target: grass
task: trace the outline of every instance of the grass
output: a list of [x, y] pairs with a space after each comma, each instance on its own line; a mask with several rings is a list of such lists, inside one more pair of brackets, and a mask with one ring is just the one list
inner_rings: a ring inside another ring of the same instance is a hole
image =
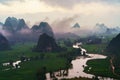
[[[48, 59], [46, 60], [38, 61], [40, 60], [35, 61], [31, 61], [25, 62], [21, 64], [21, 68], [19, 69], [7, 71], [1, 71], [0, 74], [2, 77], [0, 77], [0, 80], [8, 80], [8, 78], [11, 80], [21, 80], [19, 79], [24, 80], [35, 80], [36, 75], [35, 77], [35, 75], [37, 71], [38, 70], [42, 67], [45, 66], [47, 68], [47, 72], [51, 71], [55, 71], [59, 69], [60, 68], [64, 68], [65, 64], [63, 63], [65, 63], [63, 58], [62, 60], [60, 59], [55, 59], [57, 60], [52, 59]], [[2, 78], [4, 79], [1, 79]]]
[[[110, 58], [105, 58], [107, 59], [95, 59], [87, 61], [87, 63], [85, 63], [89, 66], [85, 67], [84, 73], [85, 72], [91, 74], [102, 76], [107, 77], [111, 77], [120, 79], [120, 77], [113, 74], [111, 70], [109, 59]], [[106, 55], [105, 54], [107, 53], [104, 52], [104, 48], [105, 49], [107, 45], [105, 44], [93, 44], [95, 45], [91, 44], [89, 45], [83, 45], [83, 49], [84, 48], [88, 51], [86, 52], [93, 53], [97, 54], [95, 53], [100, 54]], [[120, 70], [118, 67], [116, 71], [115, 69], [116, 73], [119, 73], [120, 71]], [[93, 68], [89, 71], [88, 72], [89, 67], [91, 67]], [[117, 63], [119, 59], [118, 57], [117, 61]]]
[[[47, 72], [51, 71], [55, 71], [59, 69], [60, 68], [65, 68], [66, 64], [66, 59], [64, 58], [57, 57], [58, 54], [61, 54], [59, 53], [45, 53], [45, 59], [41, 60], [35, 60], [24, 62], [20, 64], [21, 68], [20, 69], [16, 69], [5, 71], [3, 71], [4, 68], [8, 68], [6, 67], [2, 67], [4, 66], [0, 65], [1, 70], [0, 68], [0, 80], [9, 80], [7, 79], [12, 80], [36, 80], [36, 74], [37, 70], [41, 69], [40, 68], [45, 66], [47, 68]], [[32, 50], [32, 47], [36, 44], [32, 43], [27, 43], [25, 44], [19, 44], [12, 46], [12, 50], [6, 51], [1, 51], [0, 54], [0, 62], [1, 64], [5, 62], [9, 62], [7, 61], [12, 60], [14, 61], [19, 60], [21, 55], [24, 55], [28, 57], [38, 56], [42, 53], [34, 52], [32, 52], [31, 48]]]
[[19, 56], [23, 55], [23, 54], [27, 56], [31, 56], [39, 54], [37, 53], [33, 53], [31, 50], [31, 48], [35, 45], [32, 43], [27, 43], [25, 44], [19, 44], [12, 46], [12, 50], [5, 51], [1, 51], [0, 54], [0, 63], [3, 62], [5, 62], [11, 59], [16, 60], [20, 57]]
[[[64, 69], [66, 66], [66, 61], [67, 61], [65, 57], [59, 57], [58, 58], [59, 54], [63, 54], [61, 53], [54, 53], [48, 52], [50, 53], [45, 53], [45, 59], [41, 60], [35, 60], [24, 62], [20, 64], [21, 68], [20, 69], [16, 69], [5, 71], [2, 70], [9, 67], [2, 67], [4, 66], [0, 65], [0, 80], [9, 80], [7, 79], [12, 80], [37, 80], [36, 77], [36, 73], [40, 68], [45, 66], [47, 68], [47, 72], [52, 71], [56, 71], [61, 68], [62, 69]], [[32, 52], [32, 49], [35, 44], [33, 43], [26, 43], [24, 44], [17, 44], [13, 46], [12, 45], [12, 50], [6, 51], [1, 51], [0, 54], [0, 64], [1, 64], [5, 62], [7, 62], [11, 60], [15, 61], [20, 59], [20, 56], [24, 55], [28, 57], [38, 56], [42, 53], [35, 52]], [[105, 76], [117, 78], [114, 74], [113, 76], [111, 69], [110, 71], [110, 65], [108, 57], [107, 59], [101, 59], [89, 60], [87, 63], [88, 66], [86, 67], [84, 71], [87, 73], [103, 76]], [[98, 44], [96, 45], [83, 45], [82, 47], [86, 49], [87, 49], [88, 52], [93, 53], [100, 53], [100, 55], [106, 46], [105, 44]], [[80, 78], [74, 78], [70, 79], [67, 80], [89, 80], [90, 79]], [[93, 67], [92, 68], [89, 72], [88, 69], [89, 67]], [[72, 50], [69, 47], [68, 51]], [[64, 79], [66, 80], [68, 79]]]
[[87, 52], [92, 53], [102, 54], [106, 46], [106, 44], [86, 44], [81, 46], [87, 50]]
[[[108, 58], [104, 59], [95, 59], [87, 61], [86, 65], [87, 63], [87, 68], [86, 66], [84, 72], [92, 74], [99, 76], [107, 77], [118, 78], [118, 76], [115, 76], [112, 72], [110, 63]], [[89, 71], [88, 72], [89, 67], [91, 67], [93, 68]]]

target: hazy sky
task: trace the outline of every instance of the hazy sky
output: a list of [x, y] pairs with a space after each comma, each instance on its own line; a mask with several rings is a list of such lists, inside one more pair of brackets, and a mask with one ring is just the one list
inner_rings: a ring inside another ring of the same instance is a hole
[[59, 23], [60, 20], [62, 23], [62, 20], [66, 22], [65, 20], [69, 20], [69, 18], [71, 18], [73, 19], [68, 22], [74, 24], [72, 23], [78, 22], [81, 26], [82, 27], [91, 27], [95, 25], [97, 23], [104, 23], [108, 26], [112, 27], [116, 26], [120, 26], [120, 0], [0, 0], [0, 21], [2, 22], [6, 21], [4, 20], [9, 16], [13, 16], [19, 18], [24, 18], [29, 25], [31, 25], [39, 23], [41, 21], [47, 21], [51, 24], [55, 25], [54, 22]]

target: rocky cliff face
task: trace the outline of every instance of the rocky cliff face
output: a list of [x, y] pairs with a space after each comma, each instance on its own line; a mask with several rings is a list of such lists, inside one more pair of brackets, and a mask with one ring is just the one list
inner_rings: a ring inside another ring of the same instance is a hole
[[8, 41], [0, 32], [0, 51], [5, 50], [11, 49], [10, 48], [10, 46]]

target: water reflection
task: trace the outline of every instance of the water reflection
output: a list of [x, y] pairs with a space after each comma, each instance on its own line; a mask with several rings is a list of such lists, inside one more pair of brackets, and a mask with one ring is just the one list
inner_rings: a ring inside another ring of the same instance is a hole
[[[56, 72], [48, 73], [46, 74], [47, 80], [52, 80], [54, 78], [60, 79], [65, 78], [69, 78], [80, 77], [84, 77], [93, 78], [94, 76], [95, 75], [84, 73], [86, 72], [83, 72], [85, 66], [87, 66], [86, 63], [88, 60], [95, 59], [105, 59], [107, 56], [102, 55], [98, 54], [88, 54], [89, 57], [80, 56], [78, 57], [74, 60], [72, 60], [71, 64], [72, 62], [72, 68], [67, 70], [60, 70]], [[104, 78], [104, 80], [114, 80], [111, 78]], [[89, 67], [89, 70], [93, 68], [91, 67]], [[100, 79], [102, 79], [102, 77], [97, 77]]]
[[[19, 61], [11, 62], [12, 61], [5, 63], [1, 64], [4, 66], [11, 66], [9, 65], [13, 66], [12, 69], [20, 68], [20, 66], [21, 60], [17, 60]], [[11, 69], [9, 68], [5, 69], [2, 71], [6, 71]]]

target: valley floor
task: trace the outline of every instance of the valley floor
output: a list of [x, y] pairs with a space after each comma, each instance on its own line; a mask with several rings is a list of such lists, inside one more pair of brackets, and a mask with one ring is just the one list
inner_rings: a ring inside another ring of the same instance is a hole
[[[35, 43], [27, 43], [23, 44], [18, 44], [13, 46], [12, 49], [13, 50], [5, 51], [1, 51], [0, 54], [0, 64], [4, 63], [4, 62], [20, 60], [21, 55], [22, 56], [25, 56], [29, 58], [33, 58], [33, 60], [20, 63], [21, 68], [17, 69], [13, 69], [6, 71], [3, 70], [9, 67], [2, 67], [4, 66], [0, 65], [0, 80], [9, 80], [7, 79], [12, 80], [37, 80], [36, 75], [36, 73], [40, 68], [45, 67], [46, 67], [46, 71], [48, 72], [52, 71], [56, 71], [60, 69], [65, 69], [67, 65], [67, 61], [66, 58], [62, 57], [59, 57], [59, 54], [61, 53], [54, 53], [48, 52], [50, 53], [45, 53], [44, 56], [44, 58], [38, 58], [44, 53], [33, 52], [32, 49], [34, 45], [35, 47]], [[115, 78], [120, 79], [120, 78], [113, 74], [111, 68], [110, 59], [108, 58], [106, 59], [101, 59], [89, 60], [87, 63], [88, 66], [87, 67], [86, 66], [84, 71], [87, 73], [88, 73], [100, 76], [112, 77]], [[97, 53], [97, 52], [101, 53], [105, 46], [106, 45], [87, 45], [83, 46], [83, 47], [89, 51], [87, 52]], [[65, 79], [62, 80], [93, 80], [88, 78], [83, 78], [79, 77], [81, 78]], [[88, 69], [89, 67], [93, 67], [92, 68], [89, 72]]]

